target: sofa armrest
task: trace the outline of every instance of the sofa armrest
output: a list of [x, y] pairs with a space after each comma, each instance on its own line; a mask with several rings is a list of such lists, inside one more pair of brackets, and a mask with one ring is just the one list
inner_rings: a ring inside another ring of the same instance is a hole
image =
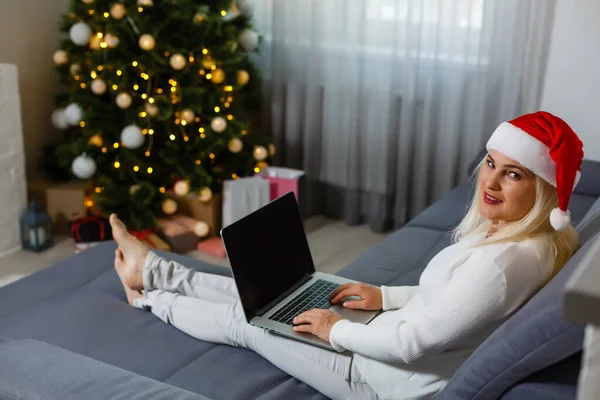
[[205, 397], [187, 391], [122, 369], [43, 342], [28, 339], [0, 342], [0, 398], [15, 400], [63, 400], [76, 399], [99, 400], [111, 399], [136, 400], [149, 399], [170, 400], [174, 399], [189, 400], [206, 400]]

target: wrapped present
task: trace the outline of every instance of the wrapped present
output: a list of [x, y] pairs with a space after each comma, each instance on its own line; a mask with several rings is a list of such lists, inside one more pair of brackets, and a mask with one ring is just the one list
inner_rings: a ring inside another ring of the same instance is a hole
[[197, 245], [197, 250], [204, 253], [215, 257], [222, 258], [227, 258], [226, 251], [223, 243], [221, 237], [214, 237], [209, 239], [201, 241]]
[[268, 167], [263, 169], [256, 175], [269, 182], [270, 200], [274, 200], [291, 191], [294, 193], [298, 202], [301, 214], [303, 218], [306, 217], [306, 202], [304, 198], [305, 192], [305, 183], [306, 179], [305, 172], [301, 170], [279, 167]]
[[170, 251], [171, 249], [169, 245], [164, 241], [156, 234], [154, 229], [146, 229], [148, 230], [135, 231], [131, 230], [128, 232], [148, 246], [154, 249], [166, 251]]
[[259, 177], [247, 177], [234, 180], [227, 180], [223, 182], [223, 213], [222, 226], [225, 227], [264, 206], [270, 201], [270, 189], [268, 181]]
[[68, 224], [69, 234], [73, 242], [75, 249], [75, 253], [79, 253], [107, 240], [112, 240], [112, 229], [107, 218], [96, 216], [87, 216], [85, 217], [73, 218]]
[[92, 187], [86, 182], [68, 182], [49, 186], [46, 190], [46, 208], [47, 214], [51, 217], [54, 222], [53, 229], [56, 234], [69, 234], [69, 221], [73, 215], [87, 215], [87, 207], [86, 202], [91, 202]]
[[214, 194], [209, 201], [202, 202], [196, 194], [190, 193], [185, 196], [178, 196], [172, 193], [171, 197], [176, 201], [178, 208], [178, 213], [185, 215], [197, 221], [203, 221], [208, 224], [209, 230], [208, 236], [218, 236], [221, 228], [222, 220], [222, 198], [221, 194]]
[[195, 249], [200, 239], [194, 232], [194, 226], [198, 221], [188, 217], [182, 216], [176, 216], [170, 219], [158, 219], [158, 235], [171, 247], [171, 251], [178, 253], [186, 253]]

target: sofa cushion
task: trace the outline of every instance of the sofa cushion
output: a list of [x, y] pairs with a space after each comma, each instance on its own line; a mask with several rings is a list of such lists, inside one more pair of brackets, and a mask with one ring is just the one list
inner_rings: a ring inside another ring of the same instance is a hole
[[587, 212], [581, 221], [576, 228], [579, 234], [579, 239], [581, 246], [597, 233], [600, 232], [600, 196]]
[[446, 195], [439, 201], [434, 203], [420, 213], [407, 223], [407, 226], [418, 227], [443, 231], [449, 231], [458, 225], [465, 214], [471, 198], [472, 188], [472, 184], [468, 182], [464, 182], [458, 186]]
[[204, 397], [190, 392], [92, 359], [40, 341], [25, 339], [6, 341], [0, 345], [0, 398], [15, 400], [43, 399], [50, 400], [86, 399], [91, 400], [117, 399], [130, 400], [157, 399], [170, 400], [174, 399], [187, 400], [208, 400]]
[[497, 398], [506, 390], [517, 382], [578, 352], [582, 349], [584, 327], [567, 321], [562, 317], [562, 305], [565, 283], [574, 270], [583, 262], [588, 262], [586, 255], [593, 247], [594, 242], [600, 241], [599, 233], [574, 254], [558, 274], [527, 303], [484, 341], [459, 369], [441, 394], [441, 399], [486, 399]]

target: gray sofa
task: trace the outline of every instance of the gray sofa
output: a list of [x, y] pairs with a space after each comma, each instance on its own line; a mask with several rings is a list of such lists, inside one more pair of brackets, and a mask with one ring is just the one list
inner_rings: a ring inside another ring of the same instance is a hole
[[[322, 394], [286, 374], [250, 351], [199, 341], [165, 324], [151, 314], [128, 306], [118, 278], [112, 266], [115, 243], [107, 242], [0, 289], [0, 399], [139, 399], [143, 398], [174, 399], [325, 399]], [[439, 397], [443, 399], [574, 399], [584, 328], [564, 320], [560, 314], [563, 283], [583, 257], [589, 244], [582, 247], [554, 280], [537, 294], [480, 346], [455, 375]], [[342, 276], [379, 285], [416, 285], [423, 268], [438, 251], [450, 243], [447, 232], [460, 221], [470, 194], [470, 184], [465, 182], [420, 214], [409, 223], [369, 250], [340, 272]], [[581, 231], [585, 243], [600, 240], [599, 218], [593, 216], [600, 211], [600, 183], [594, 178], [600, 175], [600, 163], [584, 161], [581, 181], [571, 200], [572, 221]], [[161, 253], [166, 257], [206, 272], [227, 274], [229, 270], [171, 253]]]

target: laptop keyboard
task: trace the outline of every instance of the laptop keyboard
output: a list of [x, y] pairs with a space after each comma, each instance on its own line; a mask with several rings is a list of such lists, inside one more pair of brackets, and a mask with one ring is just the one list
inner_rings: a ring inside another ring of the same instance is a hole
[[335, 283], [319, 279], [312, 284], [293, 299], [289, 303], [274, 314], [269, 319], [289, 325], [292, 325], [293, 318], [305, 311], [316, 308], [325, 309], [329, 309], [332, 305], [329, 300], [331, 293], [340, 285]]

